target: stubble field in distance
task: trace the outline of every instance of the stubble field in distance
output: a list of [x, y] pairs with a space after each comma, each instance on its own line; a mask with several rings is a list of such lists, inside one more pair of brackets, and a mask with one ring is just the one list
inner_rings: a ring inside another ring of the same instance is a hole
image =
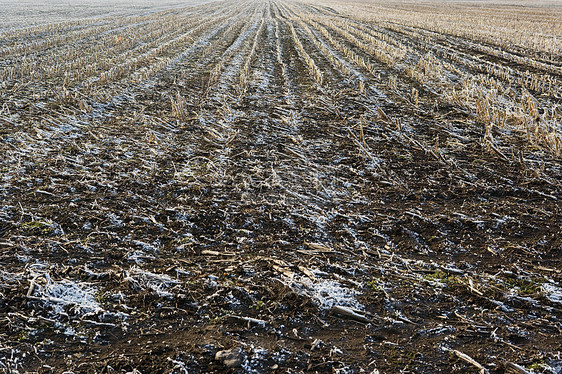
[[233, 372], [436, 373], [560, 373], [562, 369], [562, 165], [562, 3], [558, 1], [374, 1], [352, 0], [171, 2], [26, 3], [0, 3], [0, 372], [153, 373]]

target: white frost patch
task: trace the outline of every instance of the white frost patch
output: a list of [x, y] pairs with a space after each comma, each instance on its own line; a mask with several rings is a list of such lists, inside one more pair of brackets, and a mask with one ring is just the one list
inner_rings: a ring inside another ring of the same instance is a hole
[[328, 310], [335, 306], [345, 306], [357, 309], [362, 310], [363, 306], [356, 300], [357, 292], [344, 286], [339, 282], [331, 280], [324, 280], [318, 279], [314, 281], [306, 277], [297, 276], [291, 279], [284, 277], [285, 283], [297, 293], [309, 297], [322, 309]]
[[553, 361], [555, 360], [551, 361], [546, 369], [551, 371], [551, 372], [555, 374], [559, 374], [562, 373], [562, 361], [558, 360], [559, 361]]
[[54, 312], [59, 314], [65, 312], [64, 308], [69, 305], [73, 307], [75, 311], [81, 314], [90, 313], [96, 313], [103, 310], [96, 300], [95, 294], [96, 290], [87, 283], [80, 283], [67, 280], [62, 280], [58, 282], [53, 281], [48, 277], [44, 277], [48, 282], [44, 285], [35, 284], [34, 295], [52, 307]]
[[157, 253], [159, 249], [153, 245], [140, 241], [134, 240], [131, 242], [142, 248], [143, 251], [153, 253]]
[[258, 374], [265, 372], [263, 367], [269, 353], [266, 349], [258, 347], [256, 349], [252, 343], [251, 348], [252, 356], [248, 357], [244, 354], [244, 360], [242, 364], [242, 367], [245, 373], [254, 374]]
[[137, 264], [141, 264], [144, 260], [148, 260], [155, 259], [155, 257], [150, 255], [148, 255], [144, 252], [140, 251], [132, 251], [127, 255], [127, 259], [133, 261]]
[[129, 271], [126, 272], [127, 276], [125, 280], [129, 282], [133, 288], [139, 290], [146, 289], [150, 289], [155, 292], [156, 292], [159, 297], [172, 296], [172, 294], [164, 289], [174, 285], [179, 284], [179, 281], [172, 278], [165, 274], [158, 274], [143, 270], [133, 266]]
[[561, 288], [554, 284], [550, 283], [544, 283], [541, 287], [542, 291], [547, 299], [554, 303], [562, 304], [562, 288]]
[[5, 281], [13, 282], [18, 280], [21, 279], [21, 274], [17, 274], [11, 273], [1, 270], [0, 271], [0, 280]]

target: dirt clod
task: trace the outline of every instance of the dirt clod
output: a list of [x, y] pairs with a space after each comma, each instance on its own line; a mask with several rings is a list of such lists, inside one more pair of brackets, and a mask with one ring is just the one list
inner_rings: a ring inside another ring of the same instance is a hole
[[236, 368], [241, 366], [245, 358], [244, 351], [240, 348], [233, 348], [233, 349], [218, 351], [215, 355], [215, 360], [220, 361], [227, 367], [232, 368]]

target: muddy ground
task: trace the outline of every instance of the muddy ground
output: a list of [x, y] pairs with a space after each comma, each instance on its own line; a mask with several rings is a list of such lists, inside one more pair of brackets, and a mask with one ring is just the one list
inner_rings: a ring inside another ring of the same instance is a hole
[[[308, 33], [293, 22], [303, 45], [323, 73], [322, 85], [315, 80], [291, 38], [291, 7], [282, 2], [206, 5], [188, 10], [206, 16], [212, 6], [234, 13], [218, 26], [203, 27], [177, 61], [137, 85], [124, 79], [103, 86], [105, 94], [59, 97], [46, 91], [45, 82], [4, 82], [0, 126], [0, 372], [150, 373], [289, 372], [381, 373], [562, 372], [562, 340], [562, 171], [560, 157], [529, 143], [524, 133], [492, 127], [500, 154], [485, 143], [483, 126], [474, 115], [445, 101], [421, 86], [418, 104], [407, 98], [414, 81], [379, 63], [375, 77], [355, 66], [359, 79], [344, 75], [305, 37]], [[302, 5], [298, 9], [341, 17], [332, 10]], [[218, 352], [237, 348], [234, 361], [220, 360]], [[397, 87], [387, 86], [390, 75], [397, 75]], [[365, 77], [365, 89], [357, 89], [361, 77]], [[247, 60], [248, 75], [242, 75]]]

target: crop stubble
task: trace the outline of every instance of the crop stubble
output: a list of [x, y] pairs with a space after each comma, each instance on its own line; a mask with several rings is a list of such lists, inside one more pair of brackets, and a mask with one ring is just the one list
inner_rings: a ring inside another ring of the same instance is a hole
[[546, 2], [540, 6], [499, 2], [476, 8], [473, 3], [325, 2], [268, 1], [220, 2], [155, 10], [103, 12], [88, 17], [70, 12], [69, 19], [55, 23], [3, 24], [0, 33], [0, 320], [0, 370], [72, 371], [221, 372], [226, 368], [213, 357], [218, 350], [242, 347], [242, 371], [445, 372], [531, 370], [550, 373], [562, 365], [560, 341], [562, 337], [561, 231], [561, 57], [560, 3]]

